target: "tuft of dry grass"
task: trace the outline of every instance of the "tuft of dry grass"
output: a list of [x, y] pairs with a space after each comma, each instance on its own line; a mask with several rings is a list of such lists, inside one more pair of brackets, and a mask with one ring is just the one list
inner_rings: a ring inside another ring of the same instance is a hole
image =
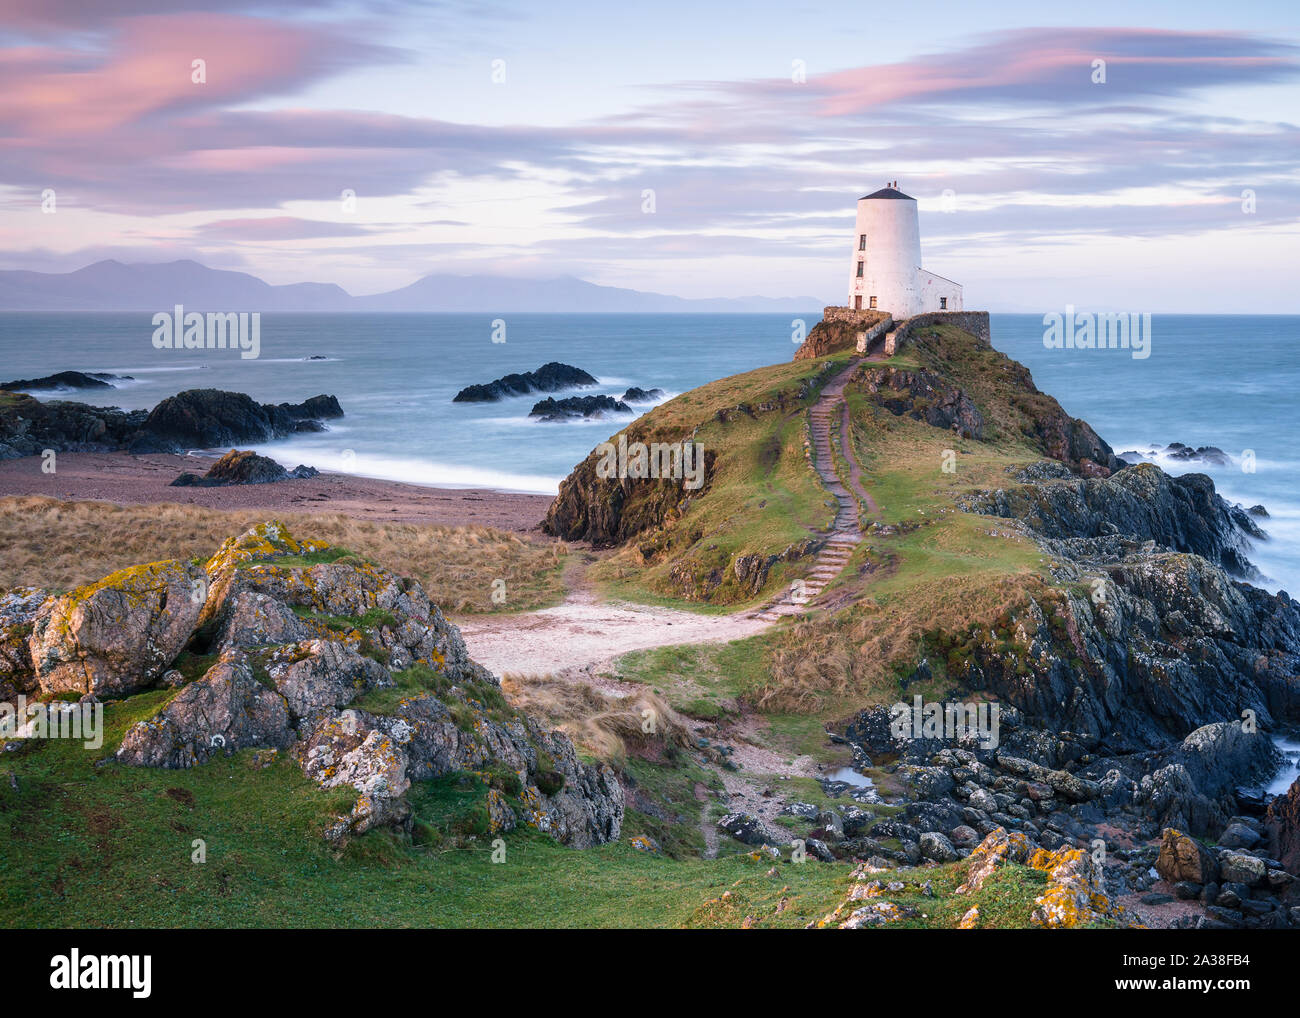
[[[507, 673], [502, 676], [502, 687], [513, 705], [565, 732], [580, 749], [601, 760], [621, 763], [630, 754], [655, 758], [666, 746], [689, 747], [692, 743], [690, 733], [679, 717], [659, 694], [647, 686], [632, 685], [626, 698], [611, 696], [586, 683], [570, 681], [551, 675], [526, 675]], [[653, 720], [653, 733], [644, 731], [648, 718]]]
[[813, 616], [780, 633], [771, 656], [769, 680], [752, 699], [759, 710], [777, 712], [816, 713], [847, 698], [859, 703], [883, 702], [898, 695], [897, 666], [904, 661], [914, 663], [922, 635], [939, 624], [947, 631], [960, 631], [973, 624], [985, 624], [1026, 603], [1028, 582], [1022, 577], [953, 576], [916, 584], [907, 597], [887, 600], [884, 605], [870, 598], [835, 616]]
[[[223, 540], [269, 518], [265, 512], [220, 510], [168, 503], [138, 507], [81, 501], [71, 502], [40, 496], [0, 497], [0, 589], [25, 585], [61, 592], [94, 581], [124, 567], [150, 561], [210, 557]], [[360, 521], [341, 514], [276, 514], [297, 538], [315, 538], [344, 548], [421, 583], [432, 600], [446, 612], [467, 613], [503, 610], [492, 602], [493, 581], [505, 580], [509, 610], [516, 611], [559, 602], [564, 592], [562, 575], [568, 547], [561, 541], [537, 540], [483, 526], [457, 527]]]

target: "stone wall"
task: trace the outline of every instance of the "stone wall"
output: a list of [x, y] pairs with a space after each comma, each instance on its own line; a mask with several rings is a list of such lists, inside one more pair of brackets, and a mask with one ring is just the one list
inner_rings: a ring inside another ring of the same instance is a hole
[[[815, 325], [794, 355], [794, 359], [814, 359], [856, 346], [860, 349], [891, 324], [890, 316], [885, 312], [874, 310], [856, 310], [847, 307], [829, 306], [824, 309], [823, 320]], [[858, 337], [865, 334], [867, 339], [860, 345]]]
[[958, 312], [929, 312], [914, 316], [903, 322], [886, 340], [885, 355], [892, 356], [915, 331], [925, 327], [945, 324], [952, 325], [975, 336], [986, 345], [991, 345], [991, 334], [988, 312], [970, 311]]

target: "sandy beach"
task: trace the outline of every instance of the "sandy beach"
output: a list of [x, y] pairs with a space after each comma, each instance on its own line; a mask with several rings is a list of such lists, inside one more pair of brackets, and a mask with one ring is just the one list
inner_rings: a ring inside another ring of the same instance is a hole
[[133, 455], [123, 452], [107, 453], [58, 453], [55, 473], [42, 473], [40, 456], [0, 461], [0, 497], [14, 495], [42, 495], [66, 500], [107, 502], [123, 505], [168, 503], [191, 504], [219, 510], [265, 510], [269, 512], [339, 513], [358, 519], [411, 523], [488, 526], [521, 533], [537, 530], [553, 498], [545, 495], [504, 493], [490, 490], [437, 488], [328, 472], [309, 479], [293, 479], [269, 484], [206, 488], [169, 486], [181, 472], [204, 473], [212, 460], [185, 455]]

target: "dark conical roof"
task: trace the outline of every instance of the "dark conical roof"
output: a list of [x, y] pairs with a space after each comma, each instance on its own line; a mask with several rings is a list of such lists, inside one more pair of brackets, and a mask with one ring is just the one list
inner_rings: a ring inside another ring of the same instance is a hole
[[874, 199], [897, 199], [916, 200], [893, 187], [886, 187], [865, 196], [859, 200]]

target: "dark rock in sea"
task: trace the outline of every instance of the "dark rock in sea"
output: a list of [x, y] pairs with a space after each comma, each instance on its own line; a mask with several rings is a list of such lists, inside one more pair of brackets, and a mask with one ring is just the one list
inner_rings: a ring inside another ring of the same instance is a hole
[[321, 394], [310, 398], [299, 404], [282, 403], [277, 405], [295, 420], [310, 419], [318, 420], [339, 418], [343, 417], [344, 413], [336, 397], [332, 395]]
[[624, 403], [648, 403], [660, 401], [666, 394], [662, 388], [653, 388], [649, 390], [645, 390], [638, 387], [629, 387], [621, 398]]
[[124, 448], [139, 431], [147, 416], [147, 411], [127, 411], [114, 407], [97, 407], [79, 403], [62, 401], [41, 402], [29, 394], [0, 391], [0, 460], [40, 454], [47, 449], [63, 452], [100, 452]]
[[1193, 448], [1179, 442], [1175, 442], [1165, 447], [1164, 454], [1174, 460], [1201, 462], [1216, 465], [1225, 466], [1230, 465], [1231, 460], [1223, 450], [1212, 446], [1205, 446]]
[[108, 373], [98, 372], [63, 371], [57, 373], [32, 379], [19, 379], [0, 383], [0, 390], [19, 391], [61, 389], [99, 389], [114, 388], [113, 382], [133, 380], [131, 376], [120, 376]]
[[290, 479], [301, 479], [317, 476], [318, 472], [314, 467], [300, 465], [289, 471], [275, 461], [248, 450], [232, 450], [214, 463], [203, 477], [188, 472], [180, 474], [170, 486], [185, 486], [210, 487], [272, 483]]
[[233, 446], [282, 438], [298, 432], [325, 430], [323, 425], [308, 413], [337, 417], [343, 414], [334, 396], [316, 396], [301, 404], [261, 405], [244, 394], [197, 388], [163, 400], [151, 411], [101, 407], [60, 400], [42, 402], [29, 395], [0, 390], [0, 460], [39, 454], [48, 449], [63, 452], [97, 452], [125, 450], [134, 454], [173, 453], [196, 447]]
[[1270, 515], [1265, 507], [1261, 504], [1257, 504], [1247, 509], [1247, 512], [1251, 515], [1260, 518], [1269, 518]]
[[262, 405], [245, 394], [211, 389], [195, 389], [164, 399], [148, 414], [143, 430], [180, 448], [206, 448], [263, 442], [285, 437], [298, 431], [298, 421], [308, 416], [308, 409], [321, 409], [333, 416], [342, 415], [337, 400], [330, 396], [317, 396], [303, 404]]
[[578, 419], [602, 418], [607, 413], [633, 413], [632, 409], [624, 403], [606, 395], [570, 397], [558, 401], [552, 397], [536, 403], [531, 410], [529, 416], [536, 417], [545, 422], [560, 422]]
[[567, 389], [587, 387], [598, 384], [598, 380], [587, 372], [572, 366], [557, 362], [548, 362], [534, 372], [510, 374], [486, 384], [472, 385], [463, 389], [454, 397], [453, 402], [484, 402], [497, 401], [507, 397], [525, 395], [537, 392], [555, 392]]

